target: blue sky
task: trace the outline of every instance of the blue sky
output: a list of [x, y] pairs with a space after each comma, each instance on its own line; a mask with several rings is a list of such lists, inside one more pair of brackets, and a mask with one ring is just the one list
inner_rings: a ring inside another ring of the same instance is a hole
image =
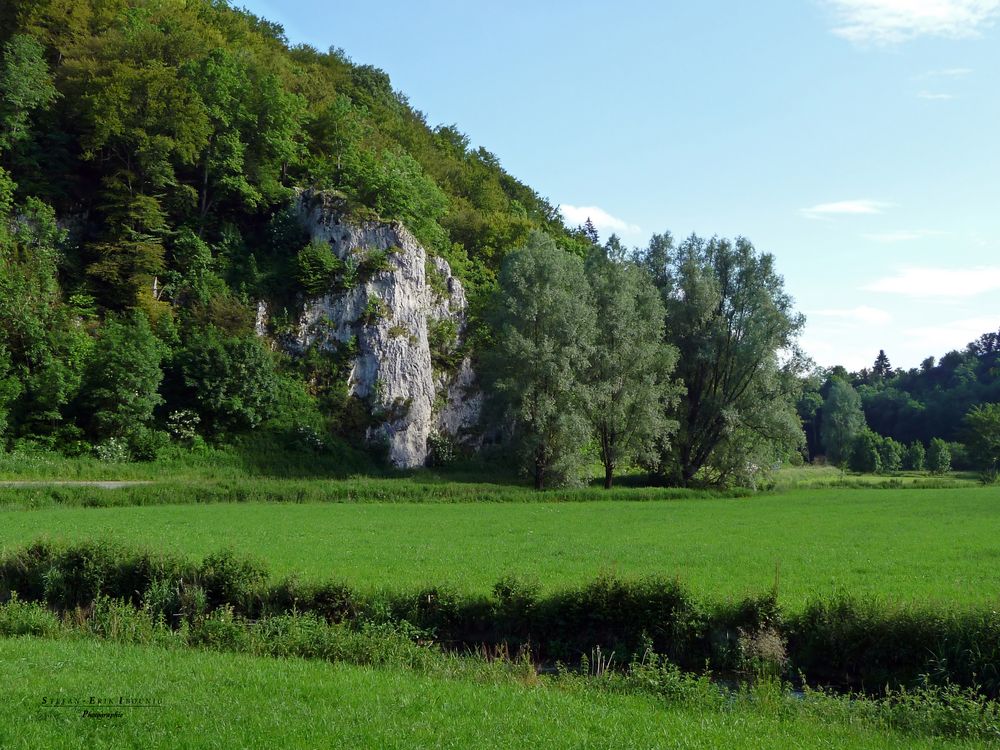
[[677, 2], [525, 0], [492, 3], [451, 0], [344, 2], [313, 0], [235, 0], [253, 12], [283, 24], [291, 41], [343, 48], [353, 60], [383, 68], [431, 124], [457, 124], [473, 141], [496, 154], [508, 170], [563, 208], [573, 226], [590, 215], [605, 236], [614, 230], [630, 245], [644, 245], [653, 232], [749, 237], [758, 249], [773, 253], [790, 292], [808, 319], [801, 345], [821, 365], [867, 366], [883, 348], [896, 366], [914, 367], [927, 355], [941, 356], [1000, 323], [1000, 0], [779, 0], [763, 3], [711, 0]]

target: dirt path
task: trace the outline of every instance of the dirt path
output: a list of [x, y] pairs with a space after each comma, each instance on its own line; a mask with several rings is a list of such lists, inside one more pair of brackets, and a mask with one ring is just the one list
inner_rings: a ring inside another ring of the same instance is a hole
[[8, 481], [0, 480], [0, 488], [22, 488], [58, 486], [75, 487], [91, 487], [109, 490], [152, 484], [154, 482], [139, 480], [117, 481], [106, 481], [36, 480], [26, 480]]

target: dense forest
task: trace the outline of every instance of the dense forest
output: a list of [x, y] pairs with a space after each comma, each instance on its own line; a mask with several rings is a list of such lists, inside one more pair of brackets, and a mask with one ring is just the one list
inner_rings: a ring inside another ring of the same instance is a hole
[[470, 348], [496, 411], [486, 416], [511, 427], [521, 466], [539, 485], [572, 479], [585, 459], [603, 462], [608, 487], [621, 466], [643, 466], [664, 483], [755, 483], [759, 474], [806, 451], [821, 453], [821, 425], [835, 381], [857, 389], [870, 427], [900, 442], [954, 439], [970, 405], [998, 400], [996, 336], [915, 371], [806, 374], [809, 364], [794, 346], [803, 324], [770, 257], [746, 241], [655, 235], [645, 249], [629, 251], [614, 237], [602, 245], [592, 225], [567, 229], [556, 207], [510, 174], [454, 126], [431, 127], [381, 69], [352, 62], [342, 50], [290, 45], [280, 27], [219, 0], [12, 0], [0, 6], [0, 440], [5, 449], [95, 454], [106, 460], [152, 460], [164, 449], [232, 443], [248, 436], [292, 450], [327, 451], [361, 445], [371, 415], [348, 394], [343, 359], [319, 351], [293, 357], [255, 335], [255, 304], [266, 299], [277, 318], [294, 319], [306, 295], [324, 291], [337, 261], [310, 240], [291, 208], [298, 190], [309, 189], [336, 195], [351, 219], [400, 220], [430, 253], [446, 259], [470, 296]]

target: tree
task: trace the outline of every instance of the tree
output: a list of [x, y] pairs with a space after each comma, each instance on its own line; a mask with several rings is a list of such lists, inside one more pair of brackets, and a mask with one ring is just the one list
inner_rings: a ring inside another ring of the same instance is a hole
[[20, 34], [14, 36], [4, 45], [2, 63], [0, 67], [0, 152], [10, 149], [31, 135], [29, 120], [33, 111], [50, 106], [58, 96], [45, 60], [43, 46], [30, 35]]
[[582, 235], [593, 245], [599, 245], [600, 240], [598, 232], [590, 217], [588, 216], [585, 223], [582, 228]]
[[848, 468], [853, 471], [861, 473], [878, 473], [883, 469], [879, 449], [879, 436], [867, 429], [862, 429], [854, 438], [851, 444], [850, 452], [847, 462]]
[[177, 356], [182, 379], [188, 391], [190, 404], [180, 404], [181, 408], [193, 407], [209, 432], [217, 435], [242, 432], [255, 429], [271, 416], [275, 407], [279, 382], [271, 355], [255, 335], [227, 337], [218, 329], [211, 326], [205, 329], [192, 331], [186, 344]]
[[880, 350], [872, 369], [872, 375], [877, 379], [883, 381], [887, 380], [894, 374], [888, 358], [884, 350]]
[[964, 431], [964, 441], [969, 450], [970, 456], [977, 467], [989, 471], [994, 471], [1000, 468], [1000, 403], [988, 403], [973, 406], [965, 416], [963, 421]]
[[934, 474], [943, 474], [950, 470], [951, 466], [951, 452], [946, 442], [939, 438], [933, 438], [930, 443], [926, 458], [927, 467], [930, 472]]
[[110, 318], [101, 329], [81, 390], [81, 401], [89, 412], [92, 434], [99, 440], [114, 438], [133, 438], [152, 422], [155, 408], [164, 401], [158, 392], [163, 375], [160, 365], [165, 349], [154, 335], [144, 314], [136, 312], [124, 319]]
[[664, 341], [664, 309], [657, 290], [640, 268], [624, 260], [616, 237], [612, 237], [606, 248], [595, 247], [586, 260], [586, 270], [596, 305], [597, 322], [594, 352], [587, 372], [588, 412], [605, 470], [605, 489], [612, 486], [615, 469], [627, 460], [654, 460], [657, 450], [665, 444], [677, 423], [666, 418], [666, 413], [676, 402], [683, 387], [669, 379], [677, 358], [676, 350]]
[[908, 470], [919, 471], [924, 470], [926, 455], [926, 451], [922, 443], [918, 441], [914, 441], [907, 448], [904, 454], [903, 463], [903, 467]]
[[881, 467], [880, 471], [887, 474], [891, 474], [899, 471], [902, 466], [904, 449], [903, 445], [894, 440], [890, 437], [880, 437], [877, 446]]
[[661, 469], [672, 484], [688, 485], [700, 471], [707, 480], [724, 484], [751, 464], [759, 466], [781, 460], [803, 443], [803, 433], [795, 408], [801, 388], [800, 376], [804, 362], [794, 355], [781, 364], [778, 351], [791, 352], [805, 319], [793, 311], [793, 304], [775, 270], [773, 255], [758, 253], [748, 240], [704, 239], [693, 236], [675, 249], [669, 235], [654, 236], [640, 260], [660, 290], [667, 312], [666, 342], [677, 348], [679, 354], [677, 374], [688, 390], [671, 414], [680, 425], [676, 436], [662, 456]]
[[494, 344], [485, 357], [484, 373], [495, 396], [515, 425], [515, 436], [527, 469], [533, 474], [535, 487], [541, 490], [554, 475], [557, 480], [572, 478], [579, 453], [589, 434], [586, 416], [586, 374], [593, 351], [595, 313], [582, 261], [557, 248], [549, 237], [536, 231], [524, 247], [508, 255], [503, 264], [491, 314]]
[[[8, 424], [9, 408], [13, 401], [20, 395], [21, 385], [13, 372], [9, 354], [4, 346], [0, 342], [0, 439], [4, 436], [7, 430]], [[0, 443], [0, 449], [2, 449], [2, 443]]]
[[822, 440], [828, 462], [836, 466], [842, 466], [850, 459], [855, 438], [865, 427], [865, 418], [862, 409], [860, 396], [848, 382], [839, 378], [834, 378], [823, 407], [822, 418]]

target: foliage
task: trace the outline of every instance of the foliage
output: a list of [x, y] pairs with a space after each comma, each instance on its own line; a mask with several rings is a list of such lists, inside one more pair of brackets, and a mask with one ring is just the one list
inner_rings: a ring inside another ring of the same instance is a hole
[[123, 320], [111, 319], [106, 322], [96, 343], [82, 386], [80, 400], [90, 417], [90, 428], [97, 441], [119, 438], [131, 439], [152, 423], [155, 408], [164, 402], [158, 391], [163, 375], [160, 364], [165, 349], [154, 335], [145, 316], [137, 312]]
[[588, 390], [587, 412], [605, 469], [605, 488], [611, 488], [615, 469], [631, 462], [656, 463], [659, 451], [669, 447], [669, 439], [678, 424], [666, 415], [677, 403], [683, 388], [670, 378], [677, 362], [677, 349], [664, 342], [664, 309], [657, 290], [640, 267], [624, 259], [616, 237], [604, 248], [594, 247], [586, 261], [586, 269], [596, 308], [596, 335], [586, 379]]
[[341, 269], [344, 264], [333, 254], [330, 244], [322, 240], [313, 240], [299, 251], [297, 255], [297, 280], [308, 296], [314, 296], [326, 293], [330, 290], [335, 276]]
[[898, 472], [902, 467], [904, 452], [904, 446], [890, 438], [880, 438], [878, 444], [878, 450], [881, 466], [882, 473], [890, 474]]
[[767, 467], [798, 448], [804, 438], [795, 409], [800, 389], [798, 375], [803, 363], [797, 355], [779, 363], [778, 350], [794, 351], [794, 342], [805, 320], [795, 312], [770, 254], [759, 253], [746, 238], [706, 240], [693, 236], [676, 247], [669, 234], [654, 236], [640, 259], [660, 290], [667, 310], [667, 341], [678, 350], [677, 376], [686, 385], [686, 393], [672, 412], [680, 426], [668, 450], [663, 451], [661, 471], [672, 482], [687, 485], [701, 472], [707, 480], [724, 483], [745, 470], [748, 463]]
[[996, 471], [1000, 466], [1000, 403], [990, 403], [973, 406], [963, 420], [965, 443], [969, 450], [970, 456], [979, 469]]
[[869, 430], [862, 430], [853, 439], [847, 465], [853, 471], [864, 473], [879, 473], [884, 469], [879, 449], [881, 442], [878, 436]]
[[935, 438], [931, 440], [926, 456], [926, 465], [928, 470], [934, 474], [943, 474], [950, 470], [951, 466], [952, 458], [951, 452], [947, 444], [939, 438]]
[[495, 337], [494, 346], [486, 358], [485, 374], [508, 419], [513, 419], [524, 468], [533, 475], [536, 488], [542, 489], [549, 481], [567, 481], [575, 476], [579, 453], [586, 439], [585, 396], [586, 369], [592, 353], [595, 313], [582, 261], [559, 249], [551, 239], [539, 233], [531, 236], [527, 245], [507, 257], [501, 271], [499, 289], [493, 301], [491, 320]]
[[860, 397], [851, 385], [843, 380], [834, 378], [823, 406], [822, 437], [828, 460], [833, 465], [842, 465], [851, 460], [856, 437], [865, 427], [865, 420]]
[[15, 34], [3, 46], [2, 63], [0, 67], [0, 153], [10, 149], [31, 136], [30, 117], [34, 111], [51, 106], [58, 97], [45, 57], [45, 50], [38, 40], [28, 34]]
[[923, 444], [918, 441], [914, 441], [905, 450], [903, 461], [903, 468], [909, 470], [920, 471], [924, 469], [926, 457], [926, 450]]
[[279, 382], [272, 355], [254, 335], [229, 337], [213, 326], [193, 333], [175, 358], [174, 366], [185, 389], [184, 400], [196, 414], [209, 434], [218, 435], [255, 429], [274, 413]]

